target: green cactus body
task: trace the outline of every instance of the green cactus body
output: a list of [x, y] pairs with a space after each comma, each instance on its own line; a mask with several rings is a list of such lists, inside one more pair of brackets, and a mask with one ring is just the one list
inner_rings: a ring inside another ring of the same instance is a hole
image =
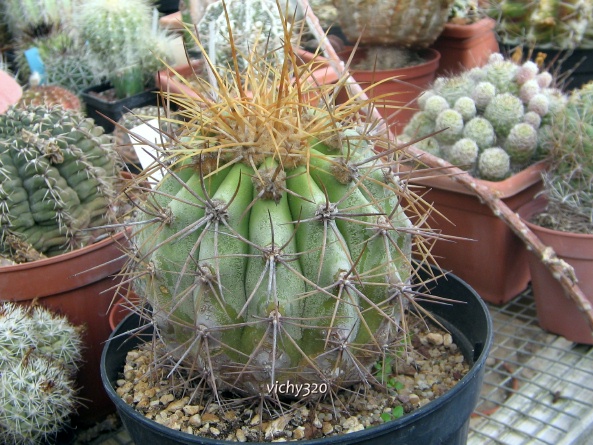
[[7, 243], [8, 234], [15, 235], [41, 253], [50, 256], [84, 246], [93, 234], [82, 230], [103, 225], [109, 221], [111, 201], [114, 193], [114, 183], [117, 178], [115, 157], [110, 147], [110, 138], [103, 135], [103, 129], [95, 126], [92, 121], [75, 112], [68, 112], [60, 108], [40, 107], [13, 108], [0, 118], [0, 145], [2, 149], [0, 156], [0, 230], [2, 242], [2, 250], [10, 252], [12, 247]]
[[56, 433], [64, 427], [77, 405], [74, 377], [81, 360], [81, 330], [73, 326], [63, 317], [59, 316], [40, 306], [25, 307], [13, 303], [5, 302], [0, 304], [0, 442], [9, 444], [32, 444], [52, 441]]
[[511, 162], [519, 165], [524, 164], [532, 158], [535, 152], [537, 145], [537, 133], [536, 129], [527, 123], [519, 123], [512, 128], [505, 142], [505, 151], [509, 154]]
[[511, 129], [515, 125], [523, 120], [524, 112], [525, 112], [523, 104], [519, 98], [509, 93], [504, 93], [495, 96], [486, 108], [484, 112], [484, 117], [490, 121], [497, 135], [504, 137]]
[[[282, 65], [283, 51], [280, 51], [284, 37], [284, 28], [282, 20], [277, 4], [274, 0], [225, 0], [224, 5], [222, 0], [218, 0], [208, 6], [204, 15], [197, 26], [202, 45], [206, 50], [213, 64], [234, 68], [233, 64], [236, 59], [240, 70], [246, 70], [248, 55], [252, 50], [269, 58], [274, 65]], [[227, 17], [225, 13], [225, 7], [231, 24], [230, 29], [227, 25]], [[238, 56], [233, 59], [233, 51], [238, 51]], [[231, 35], [234, 42], [234, 50], [231, 44]]]
[[160, 31], [154, 32], [152, 24], [152, 4], [146, 0], [90, 0], [82, 2], [75, 10], [74, 22], [82, 40], [86, 43], [92, 59], [92, 68], [101, 76], [107, 77], [118, 90], [118, 97], [123, 98], [143, 91], [146, 84], [152, 81], [154, 74], [162, 65], [162, 60], [167, 60], [166, 45], [169, 38], [167, 33]]
[[449, 158], [451, 163], [467, 170], [471, 169], [475, 163], [478, 157], [479, 150], [475, 141], [468, 138], [464, 138], [459, 140], [453, 145], [449, 151]]
[[499, 147], [491, 147], [483, 151], [478, 158], [478, 169], [482, 178], [493, 181], [498, 181], [507, 177], [510, 171], [510, 159], [506, 151]]
[[503, 42], [507, 44], [522, 44], [544, 48], [567, 49], [573, 49], [579, 46], [584, 39], [593, 19], [593, 4], [586, 0], [543, 0], [535, 2], [525, 2], [518, 0], [497, 0], [492, 3], [489, 14], [498, 20], [497, 30]]
[[215, 66], [223, 89], [236, 93], [247, 83], [260, 93], [247, 97], [229, 94], [203, 108], [195, 107], [193, 118], [180, 123], [181, 145], [172, 147], [168, 174], [140, 205], [128, 272], [135, 275], [135, 291], [150, 303], [152, 319], [165, 347], [165, 359], [173, 357], [181, 368], [192, 369], [218, 389], [231, 389], [245, 394], [270, 395], [265, 386], [288, 380], [295, 383], [323, 383], [334, 389], [368, 378], [369, 367], [390, 348], [402, 341], [408, 304], [413, 298], [412, 234], [419, 232], [400, 203], [414, 198], [384, 159], [380, 159], [369, 144], [376, 136], [367, 135], [355, 119], [361, 107], [356, 100], [336, 107], [329, 99], [316, 106], [301, 101], [310, 87], [323, 94], [333, 91], [334, 85], [285, 84], [286, 89], [270, 88], [279, 78], [270, 79], [266, 70], [248, 70], [240, 80], [227, 77], [223, 67]]
[[561, 230], [571, 226], [570, 231], [579, 231], [583, 233], [590, 233], [593, 226], [593, 187], [591, 179], [593, 174], [593, 83], [589, 82], [579, 89], [573, 90], [563, 112], [552, 115], [549, 124], [545, 125], [545, 143], [543, 147], [550, 156], [551, 166], [544, 176], [544, 189], [550, 210], [560, 222]]

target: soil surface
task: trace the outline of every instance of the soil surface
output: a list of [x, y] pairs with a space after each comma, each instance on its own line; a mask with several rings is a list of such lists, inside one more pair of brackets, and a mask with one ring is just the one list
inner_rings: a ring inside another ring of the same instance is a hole
[[244, 442], [264, 441], [271, 442], [318, 438], [350, 433], [380, 424], [411, 412], [443, 394], [455, 385], [469, 371], [469, 366], [450, 334], [432, 325], [428, 331], [424, 322], [418, 322], [412, 330], [410, 349], [392, 361], [391, 366], [378, 366], [386, 371], [377, 370], [377, 378], [383, 377], [388, 385], [368, 387], [362, 386], [343, 390], [317, 401], [300, 400], [280, 405], [260, 399], [237, 399], [220, 394], [216, 397], [191, 399], [190, 395], [195, 392], [195, 388], [179, 389], [183, 386], [177, 378], [166, 379], [164, 370], [152, 371], [152, 352], [148, 344], [128, 353], [126, 364], [117, 385], [117, 393], [130, 405], [150, 419], [177, 430], [214, 439]]

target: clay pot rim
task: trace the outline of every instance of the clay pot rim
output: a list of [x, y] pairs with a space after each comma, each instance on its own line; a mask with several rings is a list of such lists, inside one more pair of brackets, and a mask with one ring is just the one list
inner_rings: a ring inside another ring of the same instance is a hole
[[[351, 67], [347, 67], [348, 71], [354, 76], [357, 74], [374, 73], [381, 77], [402, 76], [420, 72], [423, 74], [437, 70], [441, 55], [439, 51], [433, 48], [425, 48], [417, 51], [425, 60], [421, 63], [416, 65], [398, 68], [393, 68], [382, 70], [368, 70], [352, 69]], [[347, 62], [354, 48], [350, 46], [346, 46], [343, 51], [339, 51], [338, 55], [343, 62]], [[361, 46], [356, 47], [356, 52], [364, 52], [368, 46]]]
[[557, 236], [559, 235], [571, 239], [584, 239], [593, 241], [593, 234], [588, 234], [563, 231], [540, 226], [530, 221], [531, 217], [539, 213], [547, 207], [547, 198], [543, 195], [539, 195], [533, 200], [528, 202], [519, 208], [517, 212], [524, 222], [530, 229], [534, 229], [539, 232], [553, 236]]
[[120, 242], [126, 235], [127, 228], [126, 230], [121, 230], [116, 233], [108, 235], [106, 238], [94, 243], [78, 249], [51, 257], [26, 263], [4, 266], [0, 266], [0, 276], [4, 273], [19, 271], [30, 269], [35, 269], [62, 262], [74, 259], [80, 256], [86, 255], [91, 252], [99, 250], [115, 242]]
[[[547, 161], [540, 161], [501, 181], [489, 181], [477, 178], [473, 179], [476, 183], [489, 188], [496, 192], [499, 198], [504, 199], [514, 195], [541, 181], [541, 174], [548, 166]], [[408, 178], [415, 184], [456, 192], [468, 195], [475, 195], [472, 191], [460, 184], [452, 177], [432, 171], [426, 172], [421, 169], [412, 170], [409, 166], [402, 166], [401, 173], [409, 173]]]
[[459, 24], [447, 23], [441, 34], [443, 37], [462, 39], [473, 37], [476, 33], [488, 31], [495, 29], [496, 25], [496, 21], [489, 17], [485, 17], [473, 23], [469, 24]]

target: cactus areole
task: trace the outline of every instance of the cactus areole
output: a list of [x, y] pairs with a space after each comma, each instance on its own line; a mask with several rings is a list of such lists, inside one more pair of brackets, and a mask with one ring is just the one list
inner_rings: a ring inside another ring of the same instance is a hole
[[[203, 101], [198, 104], [191, 97], [169, 96], [180, 105], [184, 119], [180, 135], [155, 168], [167, 168], [167, 173], [138, 206], [127, 277], [133, 277], [135, 291], [149, 303], [151, 310], [147, 314], [165, 347], [161, 359], [187, 371], [193, 380], [202, 379], [217, 391], [226, 389], [249, 395], [271, 395], [269, 389], [276, 383], [304, 383], [334, 390], [356, 382], [371, 381], [370, 365], [405, 342], [407, 308], [418, 290], [412, 282], [416, 269], [411, 260], [412, 245], [424, 233], [413, 222], [425, 219], [407, 215], [402, 204], [415, 198], [395, 172], [403, 151], [390, 146], [390, 140], [360, 118], [369, 102], [356, 99], [337, 105], [331, 93], [336, 86], [309, 83], [311, 64], [300, 65], [293, 81], [287, 81], [288, 68], [296, 57], [288, 43], [283, 66], [273, 66], [263, 59], [251, 60], [246, 71], [228, 76], [223, 67], [212, 67], [219, 83], [212, 95], [196, 88]], [[377, 144], [384, 151], [377, 155]]]

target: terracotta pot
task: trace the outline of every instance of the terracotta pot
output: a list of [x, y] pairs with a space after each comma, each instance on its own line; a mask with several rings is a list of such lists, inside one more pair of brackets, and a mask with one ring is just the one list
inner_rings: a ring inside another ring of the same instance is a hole
[[[433, 203], [435, 210], [429, 223], [432, 228], [439, 230], [445, 235], [460, 238], [452, 240], [440, 240], [436, 242], [432, 252], [441, 267], [452, 272], [470, 284], [484, 300], [496, 304], [502, 304], [511, 300], [528, 286], [530, 276], [524, 244], [501, 219], [493, 214], [492, 210], [471, 191], [459, 184], [452, 178], [446, 176], [430, 177], [436, 173], [424, 173], [420, 170], [414, 173], [410, 183], [427, 187], [416, 191], [429, 203]], [[533, 198], [542, 189], [541, 172], [546, 165], [538, 163], [503, 181], [495, 182], [476, 179], [476, 182], [486, 186], [495, 191], [502, 200], [510, 209], [515, 210]]]
[[[368, 98], [382, 97], [376, 101], [378, 111], [387, 122], [393, 134], [400, 134], [413, 115], [419, 110], [416, 101], [417, 97], [433, 82], [440, 59], [440, 53], [433, 49], [420, 50], [420, 54], [426, 61], [418, 65], [402, 68], [383, 70], [364, 70], [348, 69], [356, 81], [364, 89], [374, 84], [367, 92]], [[358, 47], [352, 58], [352, 64], [365, 57], [366, 51], [364, 47]], [[340, 58], [346, 62], [354, 49], [350, 48], [340, 53]]]
[[[543, 329], [565, 337], [567, 339], [578, 343], [593, 344], [593, 335], [585, 319], [575, 304], [565, 294], [559, 283], [536, 255], [530, 252], [528, 256], [533, 292], [539, 324]], [[573, 267], [577, 278], [579, 286], [584, 294], [593, 306], [593, 234], [579, 234], [548, 229], [529, 222], [532, 217], [546, 208], [547, 202], [545, 198], [540, 197], [535, 200], [528, 202], [517, 211], [527, 225], [544, 244], [553, 248], [557, 256]]]
[[487, 61], [490, 54], [499, 52], [499, 46], [494, 29], [495, 31], [496, 21], [490, 18], [484, 18], [476, 22], [468, 25], [446, 24], [444, 30], [431, 47], [435, 49], [442, 55], [437, 72], [437, 76], [451, 75], [455, 75], [465, 70], [484, 65]]
[[165, 15], [159, 18], [159, 24], [161, 28], [170, 30], [171, 31], [181, 31], [185, 29], [183, 25], [182, 15], [181, 11], [177, 11], [170, 14]]
[[81, 389], [79, 393], [82, 403], [73, 422], [82, 425], [89, 425], [101, 419], [115, 409], [100, 384], [99, 364], [103, 345], [111, 333], [108, 318], [108, 310], [116, 292], [115, 287], [121, 280], [113, 277], [122, 269], [125, 259], [120, 248], [127, 240], [124, 231], [92, 245], [61, 255], [29, 263], [0, 267], [0, 299], [29, 304], [35, 300], [40, 304], [66, 316], [71, 323], [85, 326], [83, 341], [83, 363], [77, 377], [77, 386]]
[[115, 329], [123, 319], [134, 312], [132, 308], [138, 306], [139, 300], [135, 293], [131, 293], [127, 297], [121, 296], [114, 302], [109, 310], [109, 323], [111, 330], [115, 330]]
[[20, 99], [22, 95], [22, 88], [15, 79], [6, 72], [0, 69], [0, 114], [2, 114], [12, 105], [16, 104]]

